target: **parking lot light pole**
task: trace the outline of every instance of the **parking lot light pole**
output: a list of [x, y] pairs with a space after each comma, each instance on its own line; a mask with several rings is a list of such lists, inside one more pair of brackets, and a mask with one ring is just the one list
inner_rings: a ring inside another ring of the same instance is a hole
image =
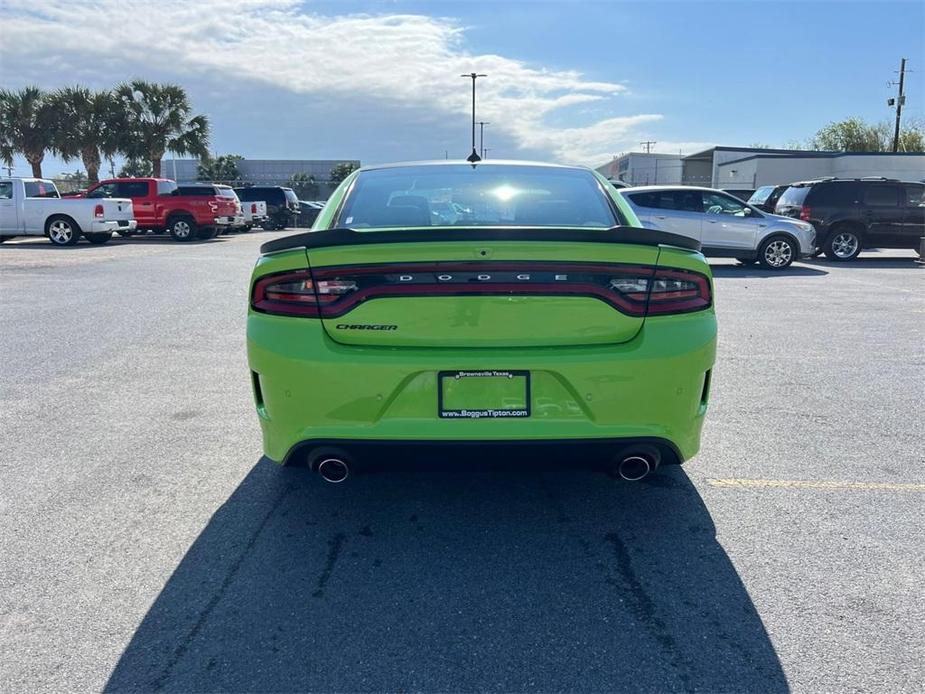
[[475, 111], [476, 109], [476, 81], [478, 77], [485, 77], [487, 74], [473, 72], [459, 76], [472, 79], [472, 126], [471, 131], [472, 153], [467, 157], [467, 161], [474, 163], [482, 160], [476, 149], [475, 131], [476, 119]]
[[482, 121], [478, 121], [480, 128], [480, 138], [479, 149], [482, 159], [486, 158], [485, 157], [484, 140], [484, 126], [492, 124], [490, 122]]

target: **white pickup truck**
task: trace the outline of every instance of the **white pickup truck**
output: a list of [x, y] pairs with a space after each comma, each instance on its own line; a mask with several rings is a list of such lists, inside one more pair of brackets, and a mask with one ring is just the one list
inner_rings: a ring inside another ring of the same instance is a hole
[[61, 197], [54, 183], [50, 180], [34, 178], [0, 178], [0, 242], [19, 236], [45, 235], [55, 245], [64, 246], [77, 244], [82, 234], [89, 242], [96, 244], [106, 243], [115, 231], [131, 231], [137, 227], [131, 199], [112, 198], [96, 199]]
[[249, 231], [255, 226], [262, 225], [268, 218], [266, 203], [265, 201], [251, 201], [245, 202], [241, 201], [235, 190], [228, 186], [217, 185], [216, 188], [220, 190], [222, 194], [230, 197], [234, 197], [238, 202], [241, 214], [240, 216], [236, 216], [229, 230], [237, 232], [244, 231]]

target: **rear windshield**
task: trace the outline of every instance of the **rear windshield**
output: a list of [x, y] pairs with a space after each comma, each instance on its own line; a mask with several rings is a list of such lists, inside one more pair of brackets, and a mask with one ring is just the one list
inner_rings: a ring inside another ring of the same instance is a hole
[[446, 226], [517, 226], [610, 228], [619, 222], [607, 196], [592, 173], [586, 170], [552, 167], [480, 164], [476, 166], [464, 165], [441, 165], [394, 167], [361, 172], [346, 199], [337, 221], [338, 226], [360, 229], [365, 228]]
[[754, 205], [761, 204], [768, 200], [775, 188], [774, 186], [763, 186], [756, 190], [748, 200], [747, 202]]
[[293, 202], [298, 203], [299, 201], [295, 193], [292, 189], [288, 188], [284, 188], [283, 190], [285, 197], [289, 202]]
[[803, 202], [811, 189], [811, 186], [792, 186], [786, 190], [778, 201], [778, 205], [783, 206], [791, 205], [796, 206], [802, 206]]
[[233, 198], [236, 200], [238, 200], [237, 196], [235, 192], [231, 187], [227, 186], [216, 186], [215, 189], [217, 195], [224, 197]]
[[235, 189], [240, 200], [245, 201], [263, 201], [276, 204], [278, 201], [282, 201], [284, 196], [281, 188], [251, 187], [244, 187]]

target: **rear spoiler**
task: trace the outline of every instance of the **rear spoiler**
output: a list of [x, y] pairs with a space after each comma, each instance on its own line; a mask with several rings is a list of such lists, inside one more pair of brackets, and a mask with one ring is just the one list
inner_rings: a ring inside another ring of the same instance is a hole
[[466, 241], [555, 241], [609, 243], [624, 243], [650, 246], [669, 245], [696, 251], [701, 250], [701, 243], [695, 239], [663, 231], [627, 226], [616, 226], [605, 230], [541, 228], [495, 227], [471, 227], [431, 229], [426, 228], [373, 231], [358, 231], [347, 228], [338, 228], [300, 233], [264, 243], [260, 248], [262, 255], [297, 248], [313, 249], [317, 248], [392, 243]]

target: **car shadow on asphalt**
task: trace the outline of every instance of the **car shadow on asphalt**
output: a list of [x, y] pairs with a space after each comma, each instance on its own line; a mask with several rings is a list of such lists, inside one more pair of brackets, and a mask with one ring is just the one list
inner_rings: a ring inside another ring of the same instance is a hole
[[853, 260], [846, 262], [840, 262], [830, 261], [823, 258], [805, 260], [801, 262], [818, 269], [835, 267], [847, 269], [920, 269], [925, 267], [919, 260], [917, 256], [899, 257], [866, 256], [862, 254]]
[[263, 458], [210, 520], [153, 603], [112, 672], [106, 691], [166, 690], [171, 691], [415, 690], [448, 691], [789, 691], [778, 658], [745, 587], [717, 539], [712, 519], [694, 486], [679, 466], [666, 467], [642, 483], [624, 483], [587, 469], [533, 462], [528, 466], [479, 460], [463, 464], [434, 460], [429, 466], [358, 475], [339, 485], [328, 485], [302, 468], [280, 468]]
[[104, 244], [93, 244], [82, 241], [72, 246], [57, 246], [43, 237], [35, 237], [27, 241], [7, 242], [0, 245], [0, 253], [6, 250], [49, 250], [58, 252], [91, 251], [118, 246], [170, 244], [179, 246], [186, 245], [192, 246], [216, 242], [224, 242], [229, 238], [225, 235], [207, 239], [199, 239], [188, 242], [177, 242], [167, 235], [146, 235], [127, 238], [114, 238]]
[[819, 267], [810, 267], [800, 264], [794, 264], [782, 270], [776, 270], [766, 269], [758, 265], [724, 264], [714, 264], [710, 263], [711, 271], [714, 277], [753, 278], [798, 277], [827, 276], [828, 271]]

